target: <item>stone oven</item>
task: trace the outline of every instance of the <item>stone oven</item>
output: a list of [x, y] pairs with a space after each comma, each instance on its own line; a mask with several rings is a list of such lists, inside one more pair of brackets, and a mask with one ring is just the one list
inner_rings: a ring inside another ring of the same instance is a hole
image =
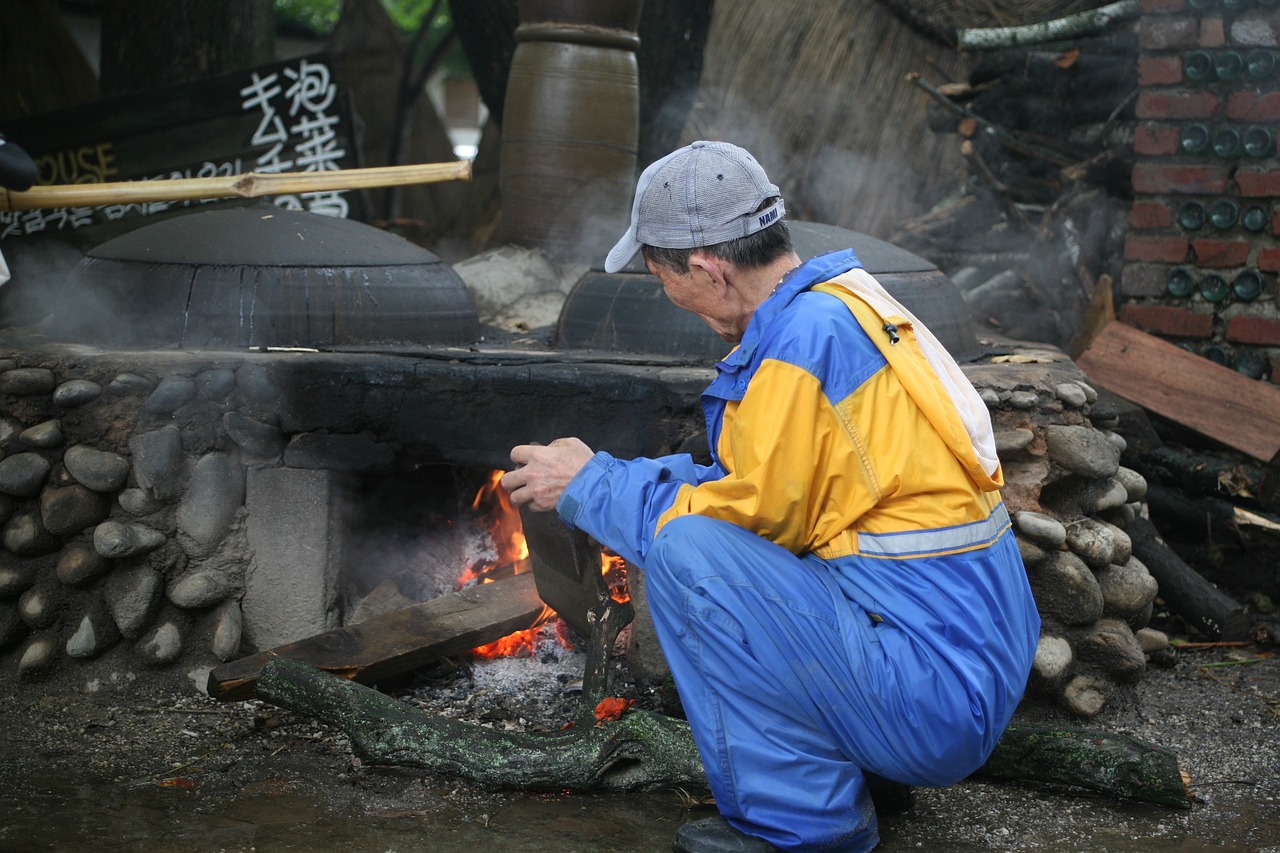
[[[396, 271], [356, 263], [348, 244], [396, 239], [356, 222], [330, 221], [307, 259], [314, 269], [270, 265], [272, 241], [306, 241], [309, 221], [280, 216], [254, 263], [237, 265], [231, 255], [171, 259], [173, 233], [238, 233], [222, 213], [206, 212], [151, 227], [164, 239], [147, 249], [149, 228], [127, 235], [128, 247], [105, 244], [83, 262], [113, 281], [114, 313], [130, 312], [131, 347], [112, 346], [101, 333], [106, 319], [78, 319], [88, 272], [74, 274], [65, 312], [50, 324], [64, 339], [9, 341], [0, 352], [0, 520], [0, 663], [26, 690], [48, 677], [66, 678], [87, 688], [153, 675], [202, 679], [211, 666], [341, 626], [370, 582], [403, 568], [380, 547], [404, 533], [390, 524], [419, 495], [425, 520], [438, 504], [458, 501], [451, 488], [509, 464], [506, 451], [516, 443], [574, 435], [624, 456], [706, 451], [698, 398], [718, 354], [697, 329], [682, 332], [655, 282], [637, 267], [616, 276], [588, 273], [571, 292], [551, 344], [460, 336], [469, 318], [447, 268], [429, 253], [403, 246], [376, 254]], [[1083, 714], [1096, 713], [1118, 685], [1139, 678], [1144, 666], [1143, 633], [1155, 593], [1154, 581], [1132, 554], [1122, 526], [1143, 508], [1143, 479], [1121, 467], [1117, 419], [1063, 353], [1004, 341], [976, 340], [948, 280], [930, 263], [879, 241], [829, 227], [796, 223], [805, 254], [852, 243], [873, 271], [953, 347], [993, 413], [1016, 528], [1046, 625], [1034, 686]], [[368, 312], [389, 311], [394, 322], [368, 321], [361, 336], [335, 337], [349, 290], [309, 284], [291, 289], [295, 313], [265, 325], [253, 299], [271, 275], [294, 283], [340, 275], [355, 283]], [[645, 625], [642, 592], [631, 646], [636, 663], [656, 675], [663, 665]], [[440, 310], [400, 291], [424, 275]], [[168, 336], [157, 336], [144, 303], [163, 319]], [[226, 316], [188, 310], [198, 303], [220, 306]], [[141, 275], [133, 291], [123, 270], [130, 262]], [[416, 301], [415, 313], [401, 317], [393, 308]], [[262, 218], [249, 208], [231, 218]], [[202, 295], [204, 280], [223, 283]]]

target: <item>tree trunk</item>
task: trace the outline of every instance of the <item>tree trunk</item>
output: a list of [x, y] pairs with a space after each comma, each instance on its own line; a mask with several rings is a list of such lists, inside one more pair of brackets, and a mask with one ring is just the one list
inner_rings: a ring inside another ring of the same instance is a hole
[[[371, 764], [417, 768], [462, 779], [485, 788], [618, 792], [676, 786], [706, 789], [705, 774], [687, 722], [642, 710], [626, 712], [620, 719], [593, 726], [583, 722], [555, 733], [524, 733], [491, 729], [422, 711], [372, 689], [286, 658], [274, 658], [265, 665], [258, 681], [258, 697], [286, 709], [314, 717], [347, 733], [358, 757]], [[1184, 780], [1173, 752], [1130, 737], [1098, 731], [1016, 723], [1008, 728], [987, 764], [976, 775], [999, 780], [1062, 784], [1156, 804], [1185, 808], [1190, 806]]]
[[101, 86], [104, 97], [188, 81], [270, 62], [274, 55], [274, 25], [271, 0], [188, 0], [179, 4], [168, 0], [109, 0], [103, 4], [101, 22]]

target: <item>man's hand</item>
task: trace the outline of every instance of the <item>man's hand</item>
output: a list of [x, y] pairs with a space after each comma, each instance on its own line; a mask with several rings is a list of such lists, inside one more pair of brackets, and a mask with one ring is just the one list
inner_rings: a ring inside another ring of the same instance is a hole
[[595, 453], [578, 438], [560, 438], [547, 445], [520, 445], [512, 449], [510, 456], [518, 467], [502, 476], [500, 483], [508, 492], [512, 503], [518, 506], [527, 504], [536, 511], [549, 511], [554, 509], [560, 496], [570, 481]]

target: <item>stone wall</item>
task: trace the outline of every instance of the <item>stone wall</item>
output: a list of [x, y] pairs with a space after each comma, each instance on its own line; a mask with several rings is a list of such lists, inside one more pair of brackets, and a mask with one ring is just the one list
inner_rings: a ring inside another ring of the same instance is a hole
[[1280, 5], [1270, 0], [1142, 0], [1133, 195], [1121, 288], [1120, 319], [1253, 377], [1280, 382], [1280, 314], [1277, 309], [1277, 275], [1280, 271], [1280, 207], [1280, 162], [1277, 158], [1280, 116]]

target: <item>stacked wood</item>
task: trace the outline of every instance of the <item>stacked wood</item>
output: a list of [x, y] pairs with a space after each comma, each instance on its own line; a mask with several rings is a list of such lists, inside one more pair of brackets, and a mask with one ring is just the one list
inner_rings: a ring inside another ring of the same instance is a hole
[[974, 52], [974, 65], [966, 83], [935, 87], [916, 76], [915, 82], [932, 100], [930, 126], [935, 133], [952, 135], [968, 167], [964, 190], [932, 211], [901, 226], [891, 240], [936, 262], [960, 287], [978, 323], [1008, 337], [1051, 344], [1069, 350], [1097, 297], [1110, 295], [1110, 283], [1119, 279], [1129, 205], [1133, 108], [1137, 87], [1137, 34], [1127, 12], [1119, 18], [1103, 16], [1104, 26], [1069, 38], [1027, 43], [1025, 38], [1005, 37], [1011, 46], [993, 46]]

